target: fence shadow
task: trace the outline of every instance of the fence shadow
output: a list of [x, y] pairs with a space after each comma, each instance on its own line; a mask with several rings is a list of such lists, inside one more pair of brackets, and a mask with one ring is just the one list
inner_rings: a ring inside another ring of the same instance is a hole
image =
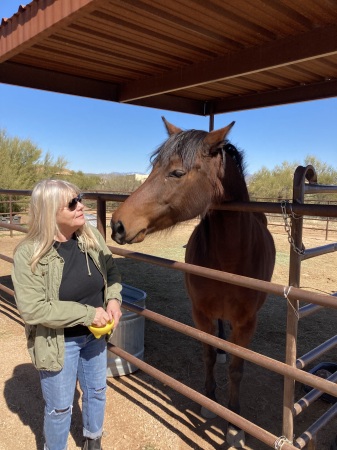
[[[12, 377], [7, 380], [4, 385], [4, 396], [8, 409], [13, 413], [17, 415], [22, 424], [30, 428], [35, 437], [36, 445], [37, 450], [43, 450], [44, 443], [43, 430], [44, 403], [41, 390], [38, 372], [32, 364], [26, 363], [14, 367]], [[72, 421], [71, 433], [75, 441], [77, 446], [81, 446], [82, 436], [82, 427], [75, 424], [81, 424], [81, 412], [79, 404], [80, 393], [76, 388], [73, 412]]]

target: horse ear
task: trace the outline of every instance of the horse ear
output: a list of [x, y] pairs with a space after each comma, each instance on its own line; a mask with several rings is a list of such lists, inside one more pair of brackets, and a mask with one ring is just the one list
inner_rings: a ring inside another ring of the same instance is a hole
[[173, 125], [166, 120], [165, 117], [162, 116], [162, 119], [164, 123], [168, 133], [170, 136], [174, 134], [178, 134], [179, 133], [183, 131], [179, 128]]
[[205, 139], [205, 142], [212, 148], [217, 145], [223, 142], [225, 138], [235, 123], [235, 121], [234, 121], [227, 126], [218, 130], [215, 130], [208, 133]]

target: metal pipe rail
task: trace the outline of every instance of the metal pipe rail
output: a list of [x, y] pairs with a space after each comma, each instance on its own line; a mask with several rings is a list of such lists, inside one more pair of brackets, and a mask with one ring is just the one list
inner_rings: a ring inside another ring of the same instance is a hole
[[[177, 266], [185, 266], [188, 264], [166, 259], [139, 253], [135, 255], [134, 252], [122, 249], [117, 249], [114, 247], [110, 247], [113, 253], [118, 254], [125, 257], [129, 257], [154, 264], [157, 264], [164, 267], [168, 267], [172, 269], [182, 270], [182, 268]], [[335, 336], [309, 352], [296, 360], [296, 368], [303, 368], [323, 353], [329, 350], [337, 345], [337, 336]], [[1, 284], [0, 285], [0, 289], [9, 294], [14, 296], [14, 291]], [[274, 283], [262, 282], [269, 284], [274, 284], [279, 291], [274, 293], [279, 296], [283, 289], [283, 293], [285, 288]], [[8, 262], [13, 263], [13, 259], [4, 255], [0, 255], [0, 259], [4, 259]], [[211, 269], [207, 269], [208, 272], [219, 272]], [[219, 273], [225, 277], [227, 273], [223, 272]], [[335, 299], [334, 304], [335, 308], [337, 308], [337, 302]], [[197, 269], [198, 269], [198, 266], [189, 265]], [[326, 299], [327, 296], [317, 295]], [[235, 282], [234, 278], [228, 282]], [[245, 278], [247, 277], [235, 276], [241, 278]], [[318, 307], [323, 307], [324, 305]]]
[[[298, 416], [303, 410], [307, 408], [323, 394], [323, 392], [317, 389], [313, 389], [310, 391], [304, 396], [294, 404], [294, 409], [293, 413], [294, 417]], [[337, 379], [337, 371], [327, 378], [327, 380], [336, 383]]]
[[[308, 304], [303, 306], [298, 309], [299, 319], [309, 316], [323, 308], [323, 306], [321, 306], [313, 304]], [[332, 294], [329, 294], [334, 297], [337, 297], [337, 293], [336, 292]]]
[[328, 244], [323, 246], [313, 247], [315, 248], [306, 249], [304, 254], [300, 255], [302, 261], [306, 260], [310, 258], [318, 256], [337, 251], [337, 243], [331, 243], [333, 244]]
[[[238, 346], [207, 334], [187, 325], [185, 325], [149, 310], [138, 306], [124, 300], [123, 305], [125, 309], [138, 313], [146, 318], [204, 342], [209, 343], [230, 353], [239, 355], [252, 362], [258, 363], [262, 366], [271, 370], [279, 369], [278, 373], [288, 374], [297, 371], [296, 379], [313, 386], [317, 386], [320, 390], [323, 384], [327, 385], [326, 381], [315, 376], [287, 366], [287, 365]], [[216, 414], [236, 425], [251, 435], [273, 448], [277, 439], [277, 437], [224, 407], [172, 378], [162, 372], [121, 349], [108, 344], [109, 350], [138, 367], [146, 373], [174, 389], [178, 392], [212, 411]], [[324, 391], [337, 396], [337, 386], [331, 382], [333, 388], [324, 386]], [[14, 291], [0, 284], [0, 290], [3, 290], [9, 294], [14, 296]], [[292, 444], [286, 443], [281, 448], [292, 450], [296, 448]]]
[[328, 193], [326, 194], [333, 193], [337, 193], [337, 186], [335, 185], [326, 185], [320, 184], [313, 182], [315, 183], [305, 183], [304, 186], [304, 193], [307, 194]]
[[[275, 449], [275, 443], [278, 438], [267, 431], [231, 411], [187, 386], [121, 349], [108, 343], [108, 350], [130, 362], [146, 373], [185, 396], [205, 407], [226, 420], [232, 423], [271, 447]], [[122, 306], [126, 309], [137, 313], [149, 319], [175, 330], [202, 341], [203, 342], [214, 341], [214, 345], [219, 346], [220, 349], [224, 344], [223, 340], [209, 335], [194, 328], [183, 324], [129, 302], [124, 301]], [[225, 345], [226, 351], [239, 354], [241, 347], [234, 344], [229, 343], [228, 347]], [[309, 375], [309, 382], [305, 377], [305, 382], [314, 386], [317, 384], [314, 375], [303, 373], [305, 375]], [[261, 359], [262, 356], [252, 351], [247, 351], [252, 355], [250, 360]], [[14, 296], [14, 291], [1, 284], [0, 289]], [[282, 449], [294, 450], [297, 448], [289, 443], [284, 443]], [[269, 362], [268, 367], [275, 367], [275, 361], [270, 358], [262, 357], [264, 359]], [[279, 363], [285, 370], [290, 369], [284, 363]], [[300, 373], [298, 377], [302, 378], [301, 370], [295, 369]], [[318, 385], [321, 385], [322, 380], [318, 378]], [[327, 393], [331, 393], [329, 385]], [[333, 385], [336, 391], [337, 396], [337, 386]]]
[[285, 286], [274, 283], [229, 273], [172, 260], [132, 251], [126, 249], [109, 246], [112, 253], [121, 256], [134, 259], [172, 269], [182, 271], [228, 283], [262, 291], [273, 294], [280, 297], [285, 297], [288, 299], [299, 300], [307, 302], [311, 302], [319, 305], [332, 308], [337, 309], [337, 301], [334, 297], [327, 294], [319, 294], [290, 286]]
[[[172, 269], [179, 270], [213, 279], [254, 289], [273, 294], [290, 299], [308, 302], [327, 307], [337, 309], [337, 301], [331, 296], [327, 294], [318, 294], [291, 286], [285, 286], [270, 282], [260, 280], [202, 267], [167, 259], [119, 248], [111, 246], [108, 246], [113, 253], [122, 256], [158, 265]], [[19, 231], [26, 232], [27, 230], [21, 226], [7, 224], [6, 227]], [[0, 254], [0, 258], [12, 263], [13, 259]]]
[[[255, 212], [274, 213], [282, 214], [281, 204], [283, 206], [282, 202], [228, 202], [222, 205], [212, 205], [212, 209]], [[284, 206], [288, 215], [294, 213], [297, 215], [306, 216], [337, 217], [337, 205], [327, 205], [307, 204], [293, 203], [287, 202]], [[103, 201], [123, 202], [130, 196], [127, 194], [117, 194], [109, 193], [102, 191], [92, 192], [84, 192], [84, 197], [87, 199]], [[30, 196], [32, 191], [30, 190], [10, 190], [0, 189], [0, 194]]]
[[296, 367], [302, 369], [312, 362], [324, 353], [334, 348], [337, 344], [337, 335], [335, 335], [315, 348], [311, 350], [307, 353], [303, 355], [296, 360]]
[[[162, 372], [123, 350], [108, 343], [108, 350], [118, 356], [126, 360], [137, 367], [144, 372], [188, 398], [200, 404], [226, 420], [234, 424], [246, 432], [272, 448], [278, 448], [280, 447], [275, 447], [278, 437], [272, 434], [233, 412], [221, 405], [213, 401], [180, 382]], [[298, 448], [287, 442], [284, 442], [282, 446], [282, 450], [295, 450]]]
[[124, 300], [123, 307], [144, 317], [159, 324], [196, 339], [199, 341], [220, 349], [258, 365], [266, 369], [277, 373], [284, 376], [289, 376], [302, 383], [310, 386], [337, 397], [337, 385], [324, 379], [281, 362], [260, 354], [253, 351], [199, 330], [195, 328], [177, 321], [161, 315], [155, 312], [138, 306]]
[[323, 306], [312, 304], [308, 304], [303, 306], [298, 309], [299, 318], [301, 319], [302, 318], [307, 317], [317, 312], [323, 308]]
[[0, 285], [0, 292], [1, 290], [14, 297], [14, 291], [8, 288], [5, 285], [1, 284]]
[[[289, 366], [288, 365], [239, 346], [203, 332], [194, 328], [163, 316], [147, 309], [142, 308], [124, 300], [123, 307], [167, 327], [230, 353], [241, 357], [266, 369], [271, 370], [284, 376], [290, 376], [298, 381], [316, 388], [316, 392], [325, 392], [337, 397], [337, 388], [336, 384], [320, 378], [311, 374]], [[252, 435], [273, 447], [276, 439], [276, 437], [254, 425], [220, 405], [201, 395], [190, 389], [188, 397], [195, 400], [202, 405], [211, 410], [225, 419], [230, 421]], [[181, 391], [176, 384], [174, 379], [169, 383], [166, 375], [146, 364], [146, 372], [185, 395], [187, 387], [180, 383]], [[146, 363], [132, 360], [133, 356], [127, 354], [122, 350], [118, 349], [116, 353], [143, 370], [141, 366]], [[14, 296], [14, 291], [0, 284], [0, 288], [9, 294]], [[13, 262], [12, 258], [5, 257], [8, 262]], [[296, 448], [289, 444], [289, 449]]]
[[337, 414], [337, 403], [336, 403], [327, 411], [315, 422], [298, 438], [296, 440], [296, 447], [301, 449], [310, 443], [310, 442], [324, 426], [326, 426]]
[[[230, 283], [257, 289], [274, 294], [280, 297], [284, 297], [284, 292], [287, 287], [270, 282], [266, 282], [242, 276], [216, 270], [204, 268], [190, 264], [185, 263], [136, 252], [109, 246], [113, 254], [138, 260], [168, 268], [187, 272]], [[301, 300], [307, 301], [309, 300], [313, 302], [317, 301], [319, 305], [330, 307], [337, 309], [337, 300], [334, 296], [317, 294], [297, 288], [292, 288], [296, 297]], [[334, 347], [337, 343], [337, 335], [297, 360], [296, 366], [303, 368], [318, 356], [323, 350], [326, 351]], [[0, 259], [4, 259], [8, 262], [13, 263], [13, 258], [0, 254]], [[11, 295], [15, 292], [0, 284], [0, 288]]]

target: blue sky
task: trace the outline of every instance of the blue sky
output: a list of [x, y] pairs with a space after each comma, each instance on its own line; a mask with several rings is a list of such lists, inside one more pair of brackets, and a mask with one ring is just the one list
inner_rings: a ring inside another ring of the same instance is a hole
[[[166, 138], [166, 133], [161, 116], [183, 129], [201, 129], [208, 130], [209, 122], [208, 117], [203, 117], [84, 98], [18, 87], [0, 83], [0, 128], [6, 131], [9, 136], [29, 139], [45, 153], [49, 152], [53, 158], [62, 157], [67, 160], [69, 169], [92, 173], [131, 172], [147, 173], [149, 168], [149, 156]], [[215, 128], [221, 128], [235, 119], [236, 123], [229, 136], [233, 144], [244, 150], [248, 173], [253, 173], [264, 167], [271, 169], [285, 161], [292, 163], [304, 164], [305, 157], [311, 155], [337, 169], [337, 98], [307, 102], [283, 106], [230, 113], [215, 116]], [[18, 0], [0, 0], [0, 18], [9, 17], [17, 11], [20, 4]]]

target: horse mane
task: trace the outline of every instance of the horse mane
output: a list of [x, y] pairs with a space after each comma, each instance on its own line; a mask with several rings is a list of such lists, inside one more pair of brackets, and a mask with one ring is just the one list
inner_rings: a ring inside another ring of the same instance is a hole
[[246, 174], [246, 166], [244, 160], [244, 151], [240, 149], [240, 150], [232, 144], [229, 140], [225, 140], [224, 148], [224, 152], [230, 156], [233, 160], [242, 176], [245, 178]]
[[201, 130], [196, 130], [192, 129], [192, 130], [183, 131], [177, 134], [172, 135], [154, 151], [150, 158], [150, 161], [153, 167], [157, 162], [165, 166], [169, 163], [172, 157], [176, 155], [181, 158], [183, 166], [186, 170], [191, 170], [197, 154], [200, 149], [200, 145], [208, 133]]
[[[183, 131], [177, 134], [172, 135], [151, 154], [150, 161], [153, 167], [157, 163], [159, 163], [165, 167], [170, 161], [172, 157], [176, 155], [181, 158], [183, 167], [187, 170], [191, 170], [195, 161], [197, 155], [200, 150], [200, 145], [208, 133], [205, 131], [192, 129], [192, 130]], [[243, 177], [245, 176], [244, 152], [238, 149], [228, 140], [224, 140], [223, 151], [232, 158], [236, 166]]]

